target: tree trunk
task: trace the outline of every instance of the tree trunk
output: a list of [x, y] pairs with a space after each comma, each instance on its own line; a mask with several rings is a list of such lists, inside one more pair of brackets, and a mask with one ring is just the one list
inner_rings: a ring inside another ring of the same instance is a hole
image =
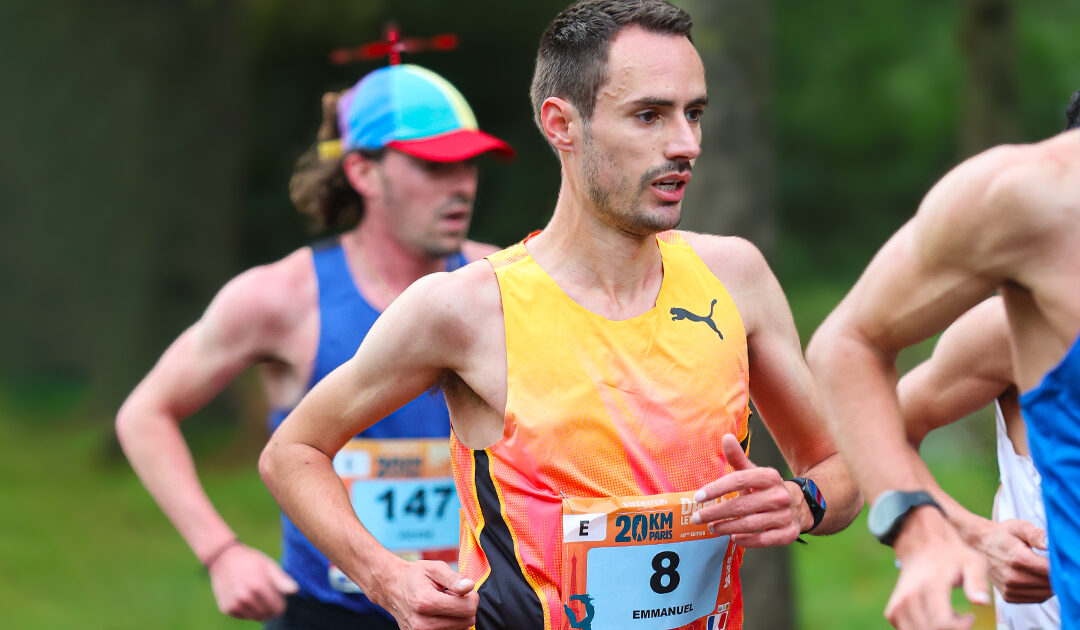
[[[710, 102], [703, 120], [702, 156], [696, 162], [693, 182], [683, 206], [682, 227], [693, 231], [741, 236], [753, 241], [767, 256], [777, 240], [777, 229], [773, 198], [773, 166], [769, 108], [772, 88], [772, 3], [762, 0], [687, 0], [679, 4], [695, 19], [693, 37], [706, 69]], [[748, 550], [743, 561], [742, 577], [747, 630], [783, 630], [795, 627], [794, 604], [787, 547]], [[751, 458], [757, 464], [775, 467], [786, 474], [787, 466], [756, 413], [751, 418], [752, 443]]]
[[0, 149], [0, 170], [21, 176], [0, 176], [7, 211], [0, 218], [0, 282], [20, 305], [3, 313], [0, 372], [47, 375], [68, 374], [89, 382], [95, 409], [109, 415], [169, 342], [193, 320], [233, 269], [234, 220], [243, 202], [244, 50], [235, 44], [241, 27], [236, 3], [106, 2], [89, 4], [67, 1], [58, 6], [23, 1], [7, 9], [17, 17], [0, 28], [7, 58], [33, 59], [35, 63], [7, 64], [3, 84], [19, 86], [6, 101], [0, 134], [9, 139]]
[[1016, 114], [1018, 98], [1015, 65], [1014, 5], [1012, 0], [963, 0], [960, 38], [964, 64], [963, 91], [961, 100], [960, 149], [965, 158], [995, 145], [1019, 140], [1019, 127]]

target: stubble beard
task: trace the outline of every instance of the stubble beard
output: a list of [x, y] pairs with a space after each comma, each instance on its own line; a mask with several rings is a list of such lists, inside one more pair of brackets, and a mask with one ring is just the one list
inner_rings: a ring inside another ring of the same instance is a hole
[[[446, 206], [456, 203], [468, 204], [470, 212], [470, 220], [460, 235], [452, 236], [445, 236], [438, 234], [434, 225], [425, 228], [422, 233], [414, 234], [414, 238], [405, 238], [401, 231], [397, 232], [400, 245], [430, 260], [444, 259], [459, 253], [466, 238], [471, 221], [471, 214], [473, 207], [473, 199], [455, 197], [444, 202], [432, 216], [436, 222]], [[391, 214], [399, 214], [399, 209], [405, 207], [407, 201], [399, 193], [393, 182], [384, 172], [380, 172], [385, 198], [385, 202]]]
[[601, 163], [613, 163], [612, 156], [600, 153], [586, 125], [584, 136], [581, 174], [585, 184], [586, 195], [601, 217], [608, 223], [628, 233], [644, 236], [674, 229], [678, 224], [682, 214], [677, 207], [672, 217], [670, 213], [649, 213], [642, 207], [641, 202], [652, 178], [649, 173], [656, 169], [651, 169], [642, 175], [635, 191], [626, 174], [621, 172], [617, 173], [617, 181], [612, 185], [605, 188], [601, 182]]

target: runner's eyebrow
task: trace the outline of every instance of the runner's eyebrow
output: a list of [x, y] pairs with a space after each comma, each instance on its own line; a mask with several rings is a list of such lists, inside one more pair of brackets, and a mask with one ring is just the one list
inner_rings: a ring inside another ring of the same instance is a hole
[[671, 107], [674, 105], [674, 101], [657, 97], [644, 97], [633, 101], [629, 104], [633, 108], [660, 107]]
[[[644, 97], [630, 102], [630, 107], [635, 109], [639, 108], [656, 107], [673, 107], [675, 104], [674, 100], [657, 97]], [[689, 102], [688, 107], [703, 106], [708, 104], [708, 96], [701, 96]]]

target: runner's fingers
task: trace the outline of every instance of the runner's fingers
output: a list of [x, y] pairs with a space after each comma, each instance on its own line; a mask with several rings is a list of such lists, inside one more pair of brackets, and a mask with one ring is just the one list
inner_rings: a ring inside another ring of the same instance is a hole
[[247, 585], [233, 601], [230, 614], [244, 619], [259, 620], [265, 620], [281, 614], [284, 610], [285, 605], [283, 597], [273, 589], [263, 589], [253, 585]]
[[1011, 519], [1004, 522], [1005, 529], [1028, 545], [1046, 550], [1047, 546], [1047, 536], [1045, 531], [1028, 521], [1017, 519]]
[[726, 461], [736, 470], [745, 470], [754, 468], [755, 466], [748, 458], [737, 438], [731, 434], [725, 434], [722, 438], [722, 448]]
[[792, 517], [790, 496], [780, 485], [776, 487], [729, 499], [702, 508], [695, 513], [694, 522], [701, 523], [746, 516], [751, 514], [767, 512], [777, 512], [786, 513], [789, 521]]
[[775, 530], [785, 530], [790, 529], [796, 536], [798, 532], [789, 515], [782, 512], [765, 512], [734, 518], [709, 522], [708, 527], [711, 532], [722, 535], [739, 534], [749, 534]]
[[1054, 594], [1048, 581], [1034, 576], [1019, 573], [1010, 580], [1000, 581], [994, 580], [1005, 601], [1012, 603], [1029, 603], [1045, 601]]
[[475, 616], [466, 618], [434, 616], [432, 617], [424, 617], [416, 619], [410, 626], [416, 630], [466, 630], [475, 626]]
[[221, 612], [230, 616], [241, 619], [252, 620], [260, 620], [260, 612], [253, 601], [248, 599], [237, 598], [225, 606], [220, 607]]
[[958, 580], [963, 588], [965, 595], [970, 602], [981, 605], [989, 605], [992, 600], [988, 583], [988, 567], [983, 557], [973, 554], [972, 558], [961, 566], [961, 575], [957, 576]]
[[256, 620], [263, 620], [275, 617], [281, 615], [285, 609], [285, 598], [276, 590], [260, 590], [255, 592], [255, 598], [254, 607], [258, 616]]
[[299, 587], [295, 580], [290, 576], [275, 563], [270, 569], [270, 578], [277, 590], [283, 594], [292, 594], [297, 592]]
[[432, 590], [419, 595], [416, 600], [414, 608], [416, 612], [426, 617], [443, 617], [457, 619], [466, 619], [475, 617], [478, 604], [478, 596], [474, 591], [462, 596], [442, 591]]
[[[971, 598], [979, 577], [979, 570], [983, 569], [982, 578], [985, 582], [985, 568], [978, 562], [969, 562], [953, 568], [951, 572], [943, 572], [923, 565], [913, 567], [906, 564], [901, 572], [900, 578], [886, 608], [886, 617], [899, 630], [965, 630], [971, 627], [974, 621], [974, 614], [958, 616], [951, 606], [951, 595], [953, 587], [963, 585], [970, 601], [981, 603]], [[977, 560], [982, 561], [979, 556], [971, 556]]]
[[995, 574], [992, 573], [993, 580], [992, 581], [1004, 590], [1007, 589], [1031, 590], [1050, 587], [1048, 577], [1015, 569], [1011, 569], [1006, 571]]
[[1040, 589], [1020, 590], [1001, 590], [1002, 598], [1007, 602], [1020, 604], [1035, 603], [1041, 603], [1053, 596], [1053, 591], [1048, 588], [1038, 588]]
[[1027, 548], [1022, 548], [1021, 551], [1012, 556], [1009, 563], [1010, 567], [1014, 570], [1045, 580], [1049, 580], [1049, 559], [1034, 552]]
[[783, 481], [778, 472], [774, 469], [766, 467], [760, 467], [747, 470], [741, 470], [726, 474], [718, 479], [707, 484], [695, 494], [694, 500], [700, 503], [727, 495], [734, 492], [762, 489], [781, 485]]
[[[945, 610], [941, 608], [940, 597], [931, 597], [929, 593], [908, 588], [901, 590], [899, 584], [885, 609], [885, 615], [889, 622], [899, 630], [918, 630], [951, 628], [950, 622], [955, 619], [955, 615], [946, 599]], [[937, 600], [937, 605], [930, 604]], [[950, 589], [944, 589], [947, 594]]]
[[745, 534], [732, 534], [731, 541], [740, 546], [747, 548], [754, 548], [786, 545], [792, 542], [798, 536], [798, 532], [794, 527], [769, 530], [757, 533]]
[[459, 595], [464, 595], [472, 591], [474, 583], [453, 570], [445, 562], [435, 561], [427, 561], [422, 564], [424, 573], [436, 586], [439, 591], [444, 589], [449, 590]]

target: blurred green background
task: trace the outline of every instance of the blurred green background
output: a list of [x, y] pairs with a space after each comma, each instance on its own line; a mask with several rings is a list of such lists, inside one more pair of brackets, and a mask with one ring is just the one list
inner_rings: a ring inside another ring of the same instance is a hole
[[[558, 166], [533, 126], [526, 94], [539, 33], [565, 2], [390, 0], [294, 2], [279, 0], [101, 0], [97, 2], [6, 0], [0, 6], [0, 494], [0, 626], [12, 628], [252, 628], [218, 614], [202, 569], [130, 471], [111, 435], [112, 416], [123, 398], [171, 340], [197, 317], [219, 287], [242, 269], [279, 258], [314, 236], [288, 202], [287, 183], [294, 161], [314, 140], [321, 92], [350, 85], [379, 62], [331, 66], [328, 51], [379, 39], [386, 21], [398, 20], [406, 36], [456, 32], [462, 40], [456, 52], [407, 56], [447, 77], [466, 94], [483, 128], [510, 141], [520, 154], [513, 164], [483, 163], [473, 237], [505, 245], [544, 225], [556, 198]], [[1061, 129], [1066, 98], [1080, 85], [1080, 3], [1057, 0], [819, 0], [686, 0], [678, 3], [695, 16], [695, 39], [706, 62], [712, 103], [705, 119], [706, 143], [687, 202], [686, 228], [748, 235], [763, 248], [788, 294], [804, 342], [848, 288], [879, 245], [914, 211], [921, 196], [948, 167], [991, 143], [1038, 140]], [[773, 602], [776, 617], [749, 619], [746, 628], [878, 628], [895, 576], [891, 553], [870, 539], [862, 517], [848, 532], [788, 550], [780, 577], [747, 580], [747, 596]], [[254, 471], [266, 426], [258, 384], [250, 374], [184, 426], [212, 500], [247, 543], [277, 553], [277, 509]], [[991, 416], [983, 413], [931, 436], [922, 450], [947, 489], [975, 510], [987, 515], [996, 481]], [[907, 367], [928, 354], [929, 342], [901, 357]], [[992, 611], [979, 610], [978, 628], [992, 628]]]

